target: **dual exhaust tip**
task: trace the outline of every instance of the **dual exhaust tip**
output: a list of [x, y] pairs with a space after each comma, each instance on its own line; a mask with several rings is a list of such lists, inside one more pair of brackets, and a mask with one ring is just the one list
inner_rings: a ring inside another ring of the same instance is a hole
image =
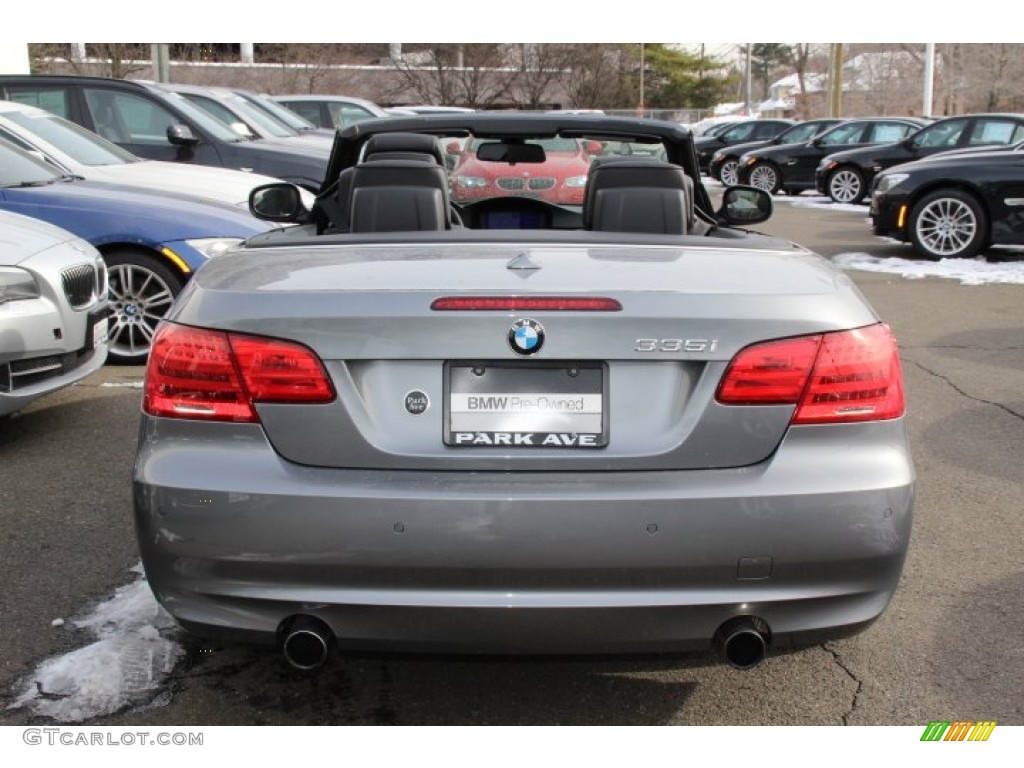
[[[309, 673], [319, 670], [329, 658], [334, 642], [334, 636], [329, 626], [321, 620], [307, 615], [299, 615], [283, 622], [281, 630], [283, 654], [287, 662], [295, 669]], [[765, 657], [771, 634], [768, 624], [760, 618], [751, 616], [740, 616], [729, 620], [720, 626], [714, 635], [713, 642], [726, 662], [734, 668], [748, 670], [758, 665]]]

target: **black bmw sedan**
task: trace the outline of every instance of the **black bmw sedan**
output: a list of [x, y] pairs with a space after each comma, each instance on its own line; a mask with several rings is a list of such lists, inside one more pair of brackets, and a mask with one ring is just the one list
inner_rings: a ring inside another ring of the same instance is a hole
[[722, 148], [715, 152], [710, 162], [710, 176], [728, 186], [738, 185], [738, 161], [743, 154], [764, 148], [788, 144], [805, 143], [844, 120], [835, 118], [822, 118], [802, 122], [787, 128], [772, 139], [749, 142]]
[[840, 152], [823, 159], [816, 170], [815, 179], [818, 191], [831, 197], [835, 202], [852, 203], [859, 202], [867, 193], [876, 174], [885, 169], [942, 152], [990, 145], [994, 147], [1013, 144], [1024, 139], [1024, 114], [976, 114], [947, 118], [933, 122], [902, 140], [880, 146]]
[[782, 190], [793, 195], [815, 187], [814, 172], [820, 160], [830, 154], [855, 147], [861, 147], [899, 140], [926, 124], [922, 119], [895, 117], [880, 117], [849, 120], [836, 126], [805, 143], [770, 147], [743, 154], [739, 160], [738, 180], [740, 184], [751, 185], [771, 193]]
[[1024, 152], [1019, 149], [934, 157], [904, 164], [882, 172], [876, 177], [872, 193], [870, 212], [874, 234], [911, 243], [918, 254], [929, 260], [973, 257], [992, 245], [1024, 245]]
[[704, 135], [696, 138], [694, 144], [698, 156], [698, 160], [701, 173], [709, 174], [711, 159], [715, 152], [723, 148], [742, 143], [771, 139], [783, 131], [797, 123], [791, 119], [756, 119], [742, 121], [713, 136]]

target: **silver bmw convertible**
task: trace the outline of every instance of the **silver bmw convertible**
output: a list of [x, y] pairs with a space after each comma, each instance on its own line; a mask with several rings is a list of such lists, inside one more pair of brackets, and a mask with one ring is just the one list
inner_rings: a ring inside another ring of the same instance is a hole
[[[771, 215], [769, 195], [752, 188], [729, 188], [717, 210], [701, 184], [691, 134], [678, 124], [590, 115], [474, 113], [366, 121], [338, 133], [326, 179], [311, 211], [305, 208], [297, 188], [279, 183], [254, 190], [250, 208], [264, 219], [295, 224], [255, 237], [200, 269], [160, 327], [149, 357], [134, 481], [137, 533], [147, 577], [158, 600], [188, 631], [277, 643], [292, 666], [313, 671], [337, 648], [482, 653], [676, 652], [715, 649], [734, 667], [750, 668], [771, 653], [861, 631], [883, 612], [897, 587], [910, 536], [915, 480], [907, 439], [899, 353], [893, 335], [847, 277], [814, 252], [746, 230]], [[591, 158], [579, 206], [550, 203], [550, 186], [573, 183], [545, 153], [553, 138], [577, 143]], [[453, 204], [445, 155], [471, 151], [482, 168], [471, 203]], [[616, 154], [623, 147], [649, 146], [651, 153]]]

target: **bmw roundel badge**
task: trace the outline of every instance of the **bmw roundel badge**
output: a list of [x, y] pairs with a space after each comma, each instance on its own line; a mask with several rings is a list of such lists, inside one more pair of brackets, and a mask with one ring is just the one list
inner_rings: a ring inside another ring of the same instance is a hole
[[545, 333], [543, 326], [539, 323], [531, 319], [520, 319], [511, 326], [508, 333], [508, 340], [513, 351], [523, 355], [532, 355], [540, 351], [544, 343]]

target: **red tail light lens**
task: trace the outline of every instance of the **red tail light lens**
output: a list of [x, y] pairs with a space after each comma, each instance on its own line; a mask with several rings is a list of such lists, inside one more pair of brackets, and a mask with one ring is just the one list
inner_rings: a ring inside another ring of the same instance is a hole
[[300, 403], [317, 403], [328, 402], [334, 399], [334, 390], [320, 361], [312, 351], [298, 344], [270, 339], [229, 334], [229, 340], [250, 398], [255, 402]]
[[883, 420], [898, 418], [906, 411], [898, 348], [891, 330], [886, 325], [875, 325], [850, 331], [825, 335], [807, 388], [793, 417], [793, 424], [832, 423]]
[[903, 415], [905, 408], [901, 370], [897, 345], [889, 328], [881, 324], [854, 330], [795, 338], [754, 345], [743, 350], [732, 361], [718, 389], [717, 398], [722, 404], [741, 405], [796, 404], [792, 424], [838, 423], [892, 419]]
[[614, 299], [603, 297], [573, 297], [557, 296], [535, 297], [495, 296], [466, 296], [462, 297], [444, 297], [436, 299], [431, 303], [431, 309], [435, 311], [613, 311], [621, 311], [622, 307], [620, 302]]
[[163, 323], [155, 336], [148, 360], [143, 409], [149, 415], [177, 418], [258, 423], [253, 402], [311, 403], [328, 402], [334, 399], [334, 391], [320, 361], [311, 350], [295, 343]]
[[718, 389], [717, 399], [723, 403], [735, 405], [795, 404], [803, 392], [820, 346], [821, 336], [808, 336], [758, 344], [740, 351], [731, 363]]

